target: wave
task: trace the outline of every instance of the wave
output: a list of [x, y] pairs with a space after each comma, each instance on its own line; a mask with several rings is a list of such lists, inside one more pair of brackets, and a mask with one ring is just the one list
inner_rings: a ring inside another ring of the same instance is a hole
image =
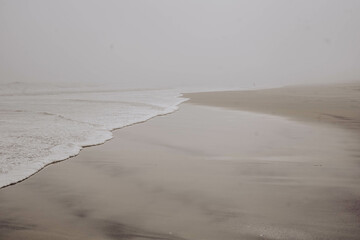
[[170, 113], [177, 110], [179, 104], [185, 101], [179, 92], [174, 90], [140, 90], [136, 91], [99, 91], [51, 94], [31, 95], [0, 95], [0, 188], [20, 181], [30, 176], [49, 164], [58, 161], [77, 155], [83, 147], [101, 144], [112, 138], [112, 130], [120, 128], [144, 121], [156, 116]]

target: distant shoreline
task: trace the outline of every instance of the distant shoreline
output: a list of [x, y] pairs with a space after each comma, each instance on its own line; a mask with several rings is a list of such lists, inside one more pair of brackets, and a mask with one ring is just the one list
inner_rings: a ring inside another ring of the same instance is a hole
[[191, 98], [188, 103], [221, 107], [232, 109], [282, 116], [296, 120], [305, 121], [309, 121], [317, 123], [328, 123], [346, 128], [360, 133], [360, 83], [349, 83], [347, 84], [337, 84], [298, 86], [292, 86], [279, 88], [259, 90], [206, 92], [190, 93], [182, 95], [186, 98]]

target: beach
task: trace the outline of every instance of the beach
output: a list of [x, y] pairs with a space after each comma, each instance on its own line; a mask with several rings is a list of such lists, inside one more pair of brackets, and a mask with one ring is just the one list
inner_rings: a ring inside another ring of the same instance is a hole
[[184, 95], [191, 98], [191, 102], [197, 104], [215, 106], [246, 111], [257, 112], [277, 115], [296, 120], [307, 121], [321, 123], [330, 123], [344, 127], [358, 132], [360, 128], [360, 102], [359, 98], [360, 94], [360, 83], [344, 83], [342, 84], [326, 84], [298, 86], [292, 86], [261, 90], [238, 91], [215, 92], [208, 92]]
[[60, 239], [136, 239], [188, 240], [283, 239], [358, 239], [360, 235], [360, 137], [360, 83], [289, 87], [264, 90], [211, 92], [183, 94], [189, 101], [181, 104], [178, 111], [114, 131], [114, 138], [102, 145], [85, 148], [78, 155], [60, 163], [52, 164], [20, 183], [0, 189], [0, 239]]

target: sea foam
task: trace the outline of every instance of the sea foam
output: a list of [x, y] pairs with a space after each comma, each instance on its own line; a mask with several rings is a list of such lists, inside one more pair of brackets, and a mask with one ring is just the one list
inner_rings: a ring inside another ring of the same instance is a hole
[[28, 177], [50, 163], [66, 159], [79, 153], [82, 147], [101, 144], [112, 137], [112, 130], [133, 124], [145, 121], [153, 117], [173, 112], [177, 109], [177, 105], [186, 100], [175, 90], [168, 90], [94, 91], [96, 90], [71, 92], [67, 88], [67, 92], [54, 90], [48, 91], [18, 91], [18, 85], [16, 90], [0, 90], [0, 188], [15, 183]]

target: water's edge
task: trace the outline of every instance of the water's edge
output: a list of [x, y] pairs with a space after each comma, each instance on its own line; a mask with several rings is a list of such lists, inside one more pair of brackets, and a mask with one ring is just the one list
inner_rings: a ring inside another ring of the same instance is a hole
[[113, 132], [121, 129], [146, 122], [156, 117], [163, 116], [174, 113], [175, 112], [179, 110], [179, 106], [183, 103], [189, 100], [189, 98], [182, 98], [183, 94], [179, 94], [179, 95], [175, 97], [180, 100], [176, 103], [176, 104], [168, 106], [164, 111], [163, 113], [160, 113], [150, 117], [144, 120], [125, 125], [118, 127], [112, 128], [114, 129], [109, 130], [110, 136], [105, 138], [103, 141], [96, 143], [92, 144], [80, 145], [78, 150], [76, 153], [72, 154], [65, 158], [52, 161], [48, 163], [46, 163], [41, 167], [29, 175], [24, 177], [17, 181], [11, 182], [2, 186], [0, 186], [0, 190], [17, 184], [22, 182], [33, 176], [51, 165], [59, 163], [70, 159], [79, 155], [84, 148], [86, 148], [100, 145], [104, 144], [112, 139], [113, 139]]

